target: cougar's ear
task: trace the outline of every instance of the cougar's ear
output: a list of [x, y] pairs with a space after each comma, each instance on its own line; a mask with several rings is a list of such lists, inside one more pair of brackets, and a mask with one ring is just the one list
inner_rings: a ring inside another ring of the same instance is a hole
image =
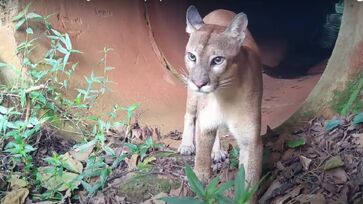
[[188, 7], [186, 14], [186, 22], [187, 26], [186, 27], [186, 32], [190, 34], [191, 33], [195, 31], [201, 27], [204, 23], [197, 9], [194, 5], [192, 5]]
[[247, 15], [242, 12], [241, 12], [234, 17], [230, 24], [226, 29], [224, 32], [232, 37], [237, 38], [238, 41], [242, 44], [245, 38], [247, 29], [248, 22]]

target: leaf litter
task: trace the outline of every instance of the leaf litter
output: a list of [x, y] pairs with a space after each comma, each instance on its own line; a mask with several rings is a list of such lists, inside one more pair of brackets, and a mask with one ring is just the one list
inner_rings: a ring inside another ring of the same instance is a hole
[[[291, 133], [279, 135], [270, 129], [264, 139], [265, 149], [268, 150], [267, 158], [264, 164], [264, 172], [270, 172], [271, 176], [263, 183], [258, 193], [259, 203], [284, 203], [288, 204], [297, 203], [362, 203], [363, 191], [363, 128], [360, 117], [348, 116], [350, 117], [336, 119], [334, 125], [327, 125], [330, 122], [322, 118], [314, 118], [306, 126]], [[79, 189], [79, 199], [76, 203], [164, 203], [157, 200], [158, 197], [173, 196], [193, 196], [185, 176], [184, 167], [188, 165], [193, 165], [193, 156], [181, 156], [176, 153], [175, 148], [165, 145], [150, 149], [146, 152], [136, 152], [118, 163], [105, 181], [104, 188], [91, 197], [86, 196], [85, 190], [80, 183], [74, 183]], [[51, 129], [45, 127], [36, 139], [35, 164], [46, 169], [48, 164], [42, 159], [47, 156], [51, 157], [53, 152], [57, 152], [65, 160], [68, 165], [61, 177], [49, 179], [48, 183], [43, 184], [43, 188], [50, 189], [55, 186], [60, 187], [66, 192], [62, 203], [70, 203], [70, 199], [66, 196], [69, 191], [68, 187], [61, 184], [60, 180], [72, 180], [81, 172], [86, 170], [87, 159], [92, 155], [95, 145], [90, 143], [83, 146], [73, 147], [76, 142], [62, 139]], [[124, 143], [129, 142], [139, 146], [146, 142], [151, 136], [154, 143], [161, 143], [164, 139], [181, 140], [181, 132], [175, 131], [162, 137], [157, 129], [146, 127], [141, 127], [136, 122], [131, 126], [130, 135], [123, 130], [109, 132], [107, 139], [110, 148], [120, 157], [131, 151]], [[31, 203], [28, 193], [30, 189], [20, 178], [13, 177], [11, 185], [16, 187], [8, 187], [6, 195], [3, 199], [16, 198], [23, 202]], [[235, 177], [236, 169], [229, 169], [230, 158], [228, 158], [213, 175], [221, 175], [221, 183]], [[6, 170], [9, 165], [5, 156], [1, 163]], [[52, 177], [44, 170], [41, 174], [45, 177]], [[232, 147], [229, 143], [229, 152], [232, 152]], [[113, 160], [107, 161], [106, 162], [112, 164]], [[142, 159], [140, 154], [145, 154]]]
[[[276, 159], [264, 165], [266, 172], [270, 171], [272, 175], [268, 181], [264, 183], [259, 194], [259, 203], [289, 204], [308, 203], [363, 203], [363, 198], [363, 126], [359, 116], [350, 115], [344, 118], [335, 118], [331, 120], [326, 120], [322, 117], [314, 118], [304, 127], [296, 131], [289, 134], [284, 134], [273, 138], [266, 135], [264, 138], [265, 148], [280, 156]], [[282, 141], [286, 141], [282, 148], [276, 148], [275, 141]], [[303, 140], [307, 142], [302, 145], [291, 145], [291, 141], [298, 141]]]

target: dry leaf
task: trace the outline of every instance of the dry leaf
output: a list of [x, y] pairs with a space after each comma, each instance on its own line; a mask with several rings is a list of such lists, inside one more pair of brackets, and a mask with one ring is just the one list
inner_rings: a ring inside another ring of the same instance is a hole
[[158, 199], [165, 197], [168, 197], [168, 194], [164, 193], [166, 192], [162, 192], [158, 194], [147, 200], [142, 203], [143, 204], [164, 204], [167, 203]]
[[328, 170], [343, 166], [344, 166], [344, 162], [342, 160], [340, 156], [336, 156], [332, 157], [326, 161], [325, 162], [323, 168], [324, 170]]
[[326, 202], [326, 201], [323, 195], [319, 194], [302, 194], [298, 196], [294, 199], [295, 202], [299, 203], [303, 203], [320, 204], [325, 204]]
[[126, 158], [125, 159], [126, 164], [128, 165], [128, 169], [131, 170], [137, 169], [137, 166], [140, 160], [140, 155], [138, 154], [133, 154], [130, 159]]
[[25, 188], [28, 184], [28, 182], [27, 181], [23, 179], [19, 179], [19, 176], [15, 175], [14, 176], [13, 174], [9, 180], [11, 188], [11, 189], [16, 190], [14, 189]]
[[[89, 143], [89, 145], [85, 145], [74, 149], [70, 151], [70, 155], [77, 160], [83, 162], [87, 161], [87, 160], [92, 152], [95, 146], [95, 143]], [[83, 147], [83, 148], [80, 147], [84, 146]]]
[[69, 153], [65, 153], [65, 154], [61, 156], [64, 161], [64, 167], [70, 171], [77, 173], [81, 173], [83, 170], [83, 166], [81, 162], [77, 160], [74, 159]]
[[19, 189], [18, 189], [8, 192], [4, 198], [2, 198], [1, 203], [4, 204], [22, 204], [24, 203], [26, 199], [29, 194], [29, 190], [26, 188], [21, 188]]
[[303, 168], [305, 171], [309, 169], [310, 163], [311, 165], [312, 160], [304, 156], [300, 156], [299, 158], [300, 160], [301, 165], [302, 163]]
[[69, 183], [73, 182], [73, 186], [79, 186], [81, 182], [75, 179], [79, 176], [75, 173], [67, 172], [63, 171], [61, 175], [55, 175], [52, 171], [52, 167], [41, 167], [37, 169], [40, 174], [42, 179], [42, 184], [41, 182], [42, 187], [46, 188], [49, 190], [65, 191], [65, 190], [69, 189]]

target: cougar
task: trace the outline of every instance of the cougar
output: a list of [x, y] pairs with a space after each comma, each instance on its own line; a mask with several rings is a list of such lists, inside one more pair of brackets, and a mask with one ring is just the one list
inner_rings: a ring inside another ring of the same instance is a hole
[[[196, 152], [194, 169], [198, 177], [207, 182], [211, 175], [211, 154], [217, 158], [222, 156], [220, 147], [218, 133], [225, 129], [234, 136], [240, 150], [239, 155], [239, 163], [244, 165], [246, 172], [246, 181], [251, 184], [258, 183], [261, 171], [263, 146], [260, 135], [261, 121], [262, 79], [261, 63], [258, 48], [247, 27], [248, 21], [247, 16], [243, 13], [236, 14], [226, 10], [218, 10], [211, 12], [203, 20], [195, 6], [191, 6], [187, 9], [186, 18], [186, 32], [190, 34], [184, 57], [188, 73], [185, 80], [187, 84], [187, 100], [182, 141], [178, 150], [182, 154], [191, 154]], [[194, 135], [196, 147], [194, 147]]]

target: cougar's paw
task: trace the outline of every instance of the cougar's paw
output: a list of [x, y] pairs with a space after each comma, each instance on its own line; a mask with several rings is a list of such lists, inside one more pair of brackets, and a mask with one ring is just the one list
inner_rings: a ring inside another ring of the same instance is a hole
[[213, 151], [211, 156], [213, 160], [213, 163], [216, 163], [214, 164], [224, 162], [228, 157], [228, 153], [227, 151], [219, 150], [217, 151]]
[[179, 149], [178, 147], [178, 152], [182, 155], [190, 155], [194, 154], [195, 150], [195, 149], [194, 145], [180, 145]]

